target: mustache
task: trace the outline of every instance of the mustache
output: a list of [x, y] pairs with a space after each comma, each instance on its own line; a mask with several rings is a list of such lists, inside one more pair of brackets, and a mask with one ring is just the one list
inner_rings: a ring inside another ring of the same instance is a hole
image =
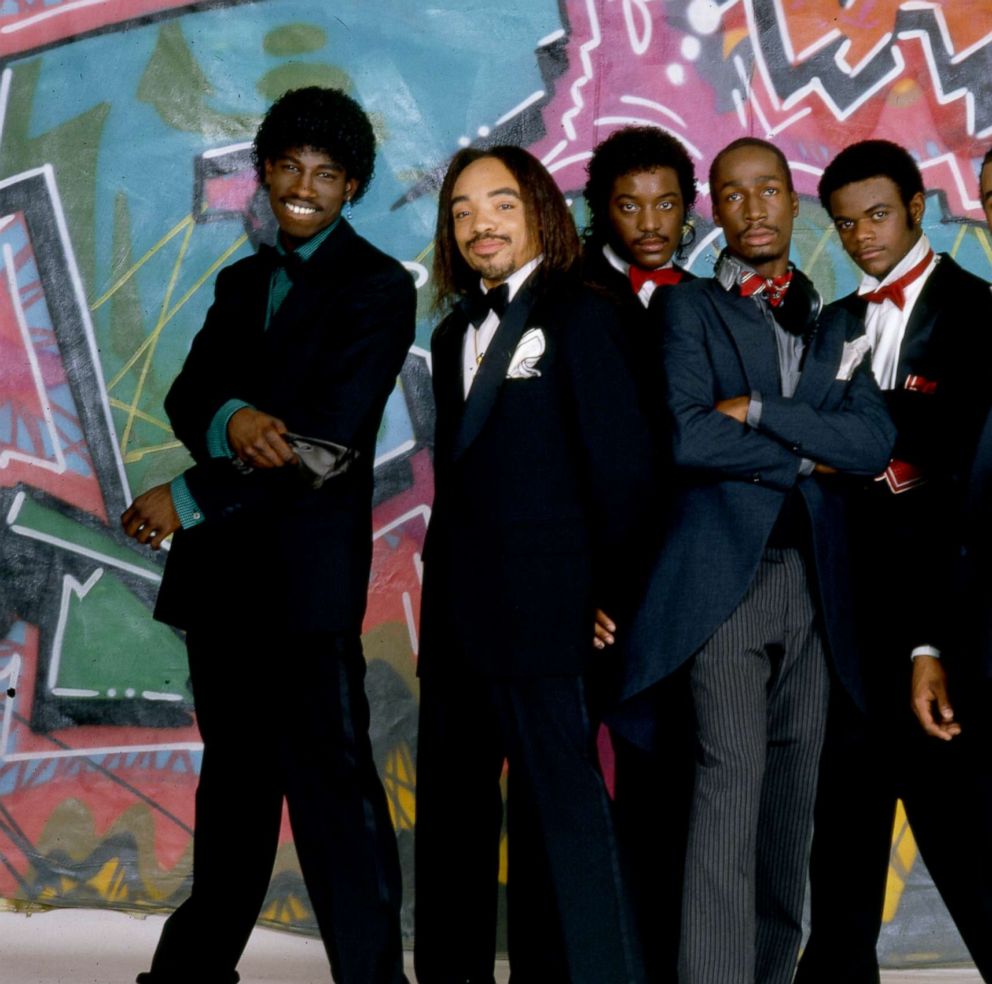
[[510, 236], [487, 233], [485, 234], [480, 233], [470, 239], [466, 244], [467, 247], [470, 247], [481, 241], [488, 240], [486, 241], [497, 240], [502, 241], [507, 243], [511, 242]]
[[667, 236], [659, 234], [645, 234], [634, 240], [634, 245], [641, 245], [647, 243], [651, 243], [668, 244], [671, 239]]

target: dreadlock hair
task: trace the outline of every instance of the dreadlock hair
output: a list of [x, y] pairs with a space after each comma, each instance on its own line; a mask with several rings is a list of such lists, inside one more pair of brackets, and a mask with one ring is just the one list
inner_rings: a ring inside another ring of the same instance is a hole
[[913, 158], [905, 148], [890, 141], [873, 139], [852, 144], [839, 152], [827, 166], [818, 184], [818, 193], [821, 205], [831, 215], [830, 201], [832, 194], [846, 185], [878, 177], [889, 178], [898, 188], [901, 200], [907, 211], [907, 221], [912, 228], [913, 220], [909, 213], [909, 202], [918, 194], [924, 194], [924, 184], [919, 168]]
[[579, 240], [571, 214], [560, 190], [546, 168], [530, 153], [514, 145], [495, 145], [485, 149], [466, 148], [455, 154], [448, 167], [439, 194], [433, 265], [434, 305], [437, 311], [443, 310], [450, 301], [467, 292], [478, 283], [479, 274], [470, 268], [462, 256], [455, 241], [451, 208], [454, 187], [459, 176], [468, 166], [481, 159], [493, 158], [501, 162], [513, 176], [518, 186], [527, 221], [528, 233], [539, 246], [543, 259], [536, 275], [542, 278], [572, 272], [580, 256]]
[[684, 208], [684, 219], [687, 219], [695, 203], [697, 193], [694, 164], [682, 143], [672, 135], [655, 126], [628, 126], [617, 130], [596, 146], [586, 168], [588, 177], [584, 191], [584, 195], [590, 214], [590, 223], [583, 234], [586, 239], [601, 242], [610, 241], [612, 229], [609, 214], [609, 205], [615, 181], [622, 176], [669, 167], [675, 172]]
[[357, 181], [357, 189], [350, 201], [357, 202], [365, 193], [374, 175], [375, 137], [368, 116], [356, 101], [338, 89], [312, 86], [288, 91], [271, 106], [260, 124], [253, 143], [252, 156], [259, 182], [265, 184], [265, 162], [273, 162], [292, 148], [308, 148], [325, 153], [345, 171], [346, 177]]

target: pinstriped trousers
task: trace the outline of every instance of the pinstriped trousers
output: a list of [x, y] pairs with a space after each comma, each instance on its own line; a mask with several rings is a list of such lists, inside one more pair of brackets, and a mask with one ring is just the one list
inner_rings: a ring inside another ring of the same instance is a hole
[[689, 676], [697, 720], [697, 764], [686, 865], [679, 961], [679, 984], [788, 984], [792, 979], [801, 940], [801, 925], [818, 765], [825, 725], [830, 679], [802, 553], [793, 549], [766, 549], [753, 581], [738, 607], [695, 656]]

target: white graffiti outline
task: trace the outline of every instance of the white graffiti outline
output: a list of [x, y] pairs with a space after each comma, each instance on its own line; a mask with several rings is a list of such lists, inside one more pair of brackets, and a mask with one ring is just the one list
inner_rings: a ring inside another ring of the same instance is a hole
[[32, 16], [4, 26], [0, 30], [0, 34], [10, 34], [32, 26], [38, 23], [64, 14], [73, 12], [78, 9], [94, 6], [98, 6], [113, 1], [111, 0], [73, 0], [73, 2], [63, 3], [60, 7], [47, 10]]
[[[2, 249], [4, 269], [17, 324], [21, 335], [24, 352], [27, 359], [44, 422], [51, 443], [53, 460], [12, 448], [0, 450], [0, 469], [5, 469], [10, 461], [20, 461], [59, 475], [66, 473], [67, 467], [60, 437], [55, 422], [30, 329], [21, 301], [13, 250], [9, 243], [4, 243]], [[16, 420], [12, 420], [13, 428], [12, 439], [16, 439]]]

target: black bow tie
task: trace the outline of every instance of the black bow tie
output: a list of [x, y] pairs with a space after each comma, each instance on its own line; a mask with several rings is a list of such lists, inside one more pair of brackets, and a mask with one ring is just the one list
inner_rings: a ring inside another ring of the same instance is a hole
[[265, 259], [271, 270], [284, 269], [289, 278], [291, 283], [296, 283], [305, 263], [295, 251], [282, 251], [266, 244], [260, 244], [258, 254]]
[[509, 303], [509, 286], [506, 282], [484, 293], [481, 289], [474, 290], [465, 297], [463, 303], [467, 317], [474, 327], [479, 328], [492, 310], [501, 319]]

